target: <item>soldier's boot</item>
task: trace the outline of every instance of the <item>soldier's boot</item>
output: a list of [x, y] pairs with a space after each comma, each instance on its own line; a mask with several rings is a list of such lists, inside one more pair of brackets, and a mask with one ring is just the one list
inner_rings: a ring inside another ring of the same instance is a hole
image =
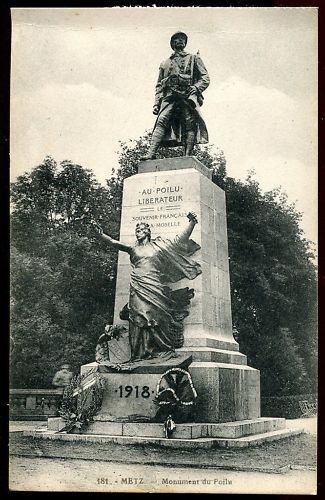
[[147, 160], [154, 159], [156, 158], [156, 154], [160, 144], [165, 134], [165, 130], [163, 126], [159, 125], [154, 129], [154, 130], [153, 134], [151, 138], [150, 144], [148, 152], [145, 156], [141, 157], [140, 160]]
[[195, 141], [195, 132], [193, 131], [188, 131], [187, 133], [185, 149], [185, 156], [191, 156], [194, 147]]

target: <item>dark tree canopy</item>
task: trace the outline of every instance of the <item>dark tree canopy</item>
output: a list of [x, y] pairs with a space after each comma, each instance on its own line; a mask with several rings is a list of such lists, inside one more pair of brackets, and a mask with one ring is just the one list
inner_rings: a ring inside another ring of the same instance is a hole
[[88, 222], [92, 218], [100, 220], [107, 230], [116, 234], [118, 230], [115, 212], [113, 216], [107, 189], [100, 186], [95, 180], [93, 174], [80, 166], [67, 161], [58, 166], [52, 158], [46, 158], [43, 163], [31, 172], [19, 177], [12, 187], [12, 200], [14, 207], [12, 215], [11, 298], [12, 302], [11, 325], [11, 383], [16, 387], [39, 387], [50, 386], [54, 373], [62, 362], [69, 362], [77, 373], [81, 364], [92, 361], [96, 342], [105, 325], [112, 321], [112, 306], [115, 294], [115, 271], [117, 263], [117, 253], [105, 247], [90, 230]]
[[[118, 168], [104, 187], [99, 185], [91, 172], [69, 161], [57, 165], [53, 159], [48, 157], [30, 173], [20, 176], [12, 186], [12, 260], [11, 381], [14, 386], [38, 387], [49, 386], [54, 372], [62, 361], [69, 361], [77, 373], [80, 365], [93, 360], [95, 344], [106, 323], [112, 322], [117, 254], [98, 241], [90, 231], [87, 223], [90, 218], [100, 220], [105, 230], [114, 237], [118, 237], [120, 220], [123, 180], [137, 172], [138, 160], [148, 151], [149, 134], [121, 145]], [[251, 173], [244, 182], [227, 177], [225, 158], [222, 151], [210, 147], [196, 147], [193, 154], [213, 172], [213, 181], [226, 191], [233, 321], [235, 337], [251, 365], [261, 370], [262, 395], [296, 394], [315, 389], [316, 371], [316, 273], [309, 242], [305, 240], [299, 226], [300, 216], [279, 188], [264, 194]], [[182, 156], [182, 148], [160, 149], [160, 157]]]

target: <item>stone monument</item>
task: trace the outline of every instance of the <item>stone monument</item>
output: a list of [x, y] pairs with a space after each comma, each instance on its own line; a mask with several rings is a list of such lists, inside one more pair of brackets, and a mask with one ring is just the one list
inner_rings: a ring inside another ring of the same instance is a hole
[[[194, 157], [183, 157], [139, 162], [139, 173], [124, 180], [120, 240], [127, 245], [134, 245], [134, 228], [137, 223], [149, 224], [152, 234], [171, 239], [182, 233], [188, 225], [187, 213], [191, 210], [197, 214], [198, 223], [193, 231], [193, 238], [200, 247], [193, 257], [203, 271], [191, 280], [185, 277], [172, 286], [194, 288], [194, 296], [191, 300], [188, 316], [184, 320], [184, 345], [175, 350], [186, 357], [179, 360], [188, 368], [198, 395], [197, 410], [194, 419], [198, 422], [225, 422], [252, 419], [260, 416], [259, 371], [246, 365], [246, 356], [240, 353], [238, 343], [233, 339], [232, 328], [225, 195], [224, 191], [212, 182], [210, 171]], [[112, 405], [117, 412], [119, 399], [128, 404], [130, 414], [145, 412], [149, 403], [151, 410], [146, 415], [153, 417], [154, 405], [150, 405], [159, 375], [178, 361], [174, 358], [156, 364], [139, 367], [129, 373], [106, 374], [114, 383], [114, 398], [107, 399], [106, 410]], [[118, 263], [114, 324], [128, 324], [120, 318], [120, 313], [128, 302], [131, 267], [129, 255], [120, 251]], [[147, 387], [152, 397], [136, 398], [136, 388], [127, 400], [123, 394], [124, 386]], [[130, 405], [131, 400], [137, 403], [137, 408]], [[121, 410], [127, 417], [125, 405]], [[123, 378], [128, 381], [121, 384]]]
[[[191, 155], [194, 144], [208, 141], [207, 130], [199, 109], [203, 102], [202, 92], [210, 85], [208, 73], [200, 56], [188, 54], [185, 50], [188, 35], [178, 31], [171, 38], [172, 55], [160, 65], [153, 112], [158, 116], [153, 132], [148, 154], [138, 165], [138, 174], [124, 180], [120, 241], [114, 240], [97, 227], [103, 239], [120, 250], [118, 264], [114, 320], [114, 325], [122, 324], [129, 329], [130, 363], [123, 363], [117, 366], [109, 362], [100, 364], [97, 369], [105, 371], [109, 389], [104, 399], [101, 413], [113, 418], [130, 418], [137, 416], [153, 419], [157, 410], [154, 405], [155, 389], [161, 375], [169, 369], [178, 367], [189, 371], [198, 394], [196, 409], [191, 418], [197, 422], [228, 422], [260, 417], [259, 371], [246, 365], [246, 356], [240, 353], [232, 331], [225, 192], [211, 181], [212, 172]], [[159, 145], [173, 145], [184, 144], [185, 157], [162, 159], [155, 159]], [[89, 364], [82, 368], [83, 374], [97, 364]]]
[[[119, 250], [114, 318], [114, 324], [107, 326], [98, 343], [95, 362], [80, 367], [84, 382], [76, 393], [81, 394], [94, 384], [98, 373], [105, 386], [100, 410], [85, 433], [118, 443], [155, 442], [163, 446], [186, 446], [191, 448], [215, 446], [240, 447], [288, 436], [283, 418], [260, 418], [260, 372], [249, 366], [233, 336], [232, 323], [225, 192], [212, 181], [212, 172], [191, 155], [194, 144], [208, 142], [207, 131], [199, 109], [203, 102], [202, 92], [209, 86], [209, 76], [201, 58], [184, 52], [188, 36], [180, 31], [171, 37], [172, 56], [160, 65], [153, 113], [158, 115], [148, 153], [138, 164], [138, 173], [124, 180], [120, 236], [118, 241], [103, 233], [102, 228], [94, 221], [94, 227], [105, 241]], [[185, 157], [155, 159], [159, 146], [184, 144]], [[65, 425], [61, 418], [49, 420], [49, 432], [62, 430]]]

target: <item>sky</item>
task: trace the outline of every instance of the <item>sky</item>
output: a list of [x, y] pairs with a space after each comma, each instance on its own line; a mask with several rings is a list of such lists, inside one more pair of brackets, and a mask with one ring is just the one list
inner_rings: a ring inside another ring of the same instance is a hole
[[68, 159], [92, 170], [101, 183], [111, 176], [112, 169], [117, 167], [119, 142], [138, 138], [155, 123], [152, 109], [159, 64], [171, 55], [170, 38], [175, 31], [185, 31], [188, 36], [187, 52], [194, 53], [199, 51], [209, 73], [211, 82], [204, 94], [205, 100], [201, 110], [208, 128], [210, 144], [224, 151], [227, 162], [227, 175], [243, 180], [252, 169], [264, 192], [280, 186], [303, 215], [301, 225], [307, 238], [315, 242], [317, 238], [317, 8], [174, 8], [125, 8], [59, 9], [12, 9], [11, 144], [11, 180], [39, 164], [49, 154], [58, 162]]

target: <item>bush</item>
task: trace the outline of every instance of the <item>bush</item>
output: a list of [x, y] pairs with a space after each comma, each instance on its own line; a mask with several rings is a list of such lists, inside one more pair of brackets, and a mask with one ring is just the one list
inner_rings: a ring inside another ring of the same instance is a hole
[[306, 401], [313, 404], [317, 403], [317, 394], [301, 394], [299, 395], [287, 396], [271, 397], [267, 397], [261, 398], [261, 413], [263, 417], [278, 417], [291, 419], [296, 418], [301, 418], [304, 414], [298, 402]]

